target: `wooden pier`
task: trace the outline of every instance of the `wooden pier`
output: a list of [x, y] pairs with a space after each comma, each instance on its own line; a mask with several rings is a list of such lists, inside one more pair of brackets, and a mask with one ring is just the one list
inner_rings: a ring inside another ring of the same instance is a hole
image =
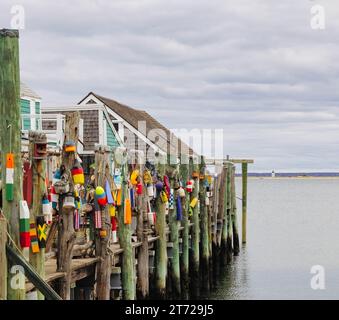
[[[5, 64], [1, 64], [0, 91], [2, 164], [2, 205], [0, 219], [0, 299], [24, 299], [36, 292], [36, 299], [90, 300], [199, 298], [200, 294], [212, 290], [222, 268], [227, 268], [234, 255], [240, 254], [240, 245], [237, 209], [237, 192], [235, 184], [235, 164], [242, 163], [242, 243], [246, 242], [247, 218], [247, 167], [253, 160], [225, 158], [219, 161], [208, 159], [191, 151], [166, 154], [157, 151], [150, 159], [140, 150], [129, 150], [122, 146], [114, 148], [99, 144], [95, 146], [95, 160], [91, 174], [85, 176], [78, 151], [80, 112], [66, 112], [62, 151], [49, 153], [44, 132], [29, 131], [29, 152], [22, 152], [18, 97], [19, 70], [18, 59], [18, 32], [5, 30], [0, 32], [0, 59], [6, 59]], [[9, 285], [11, 279], [10, 266], [18, 264], [24, 268], [26, 280], [24, 287], [16, 291]], [[13, 195], [8, 194], [6, 167], [8, 155], [15, 155]], [[9, 130], [10, 144], [4, 132]], [[48, 172], [53, 172], [53, 178], [48, 180]], [[50, 168], [51, 162], [56, 167]]]

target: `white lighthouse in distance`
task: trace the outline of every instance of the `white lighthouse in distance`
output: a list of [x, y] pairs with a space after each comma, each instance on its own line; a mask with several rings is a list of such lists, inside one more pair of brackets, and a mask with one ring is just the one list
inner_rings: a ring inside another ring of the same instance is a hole
[[271, 176], [273, 179], [276, 175], [274, 170], [272, 170]]

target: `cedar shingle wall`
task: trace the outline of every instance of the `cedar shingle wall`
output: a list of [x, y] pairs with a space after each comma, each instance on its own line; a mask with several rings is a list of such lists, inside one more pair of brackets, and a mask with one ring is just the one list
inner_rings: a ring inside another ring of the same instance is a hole
[[[95, 143], [99, 143], [98, 118], [98, 110], [88, 110], [86, 111], [80, 111], [80, 118], [83, 119], [83, 136], [84, 150], [87, 151], [94, 150]], [[43, 127], [42, 125], [43, 130], [56, 130], [56, 121], [43, 121]], [[64, 115], [68, 112], [57, 112]], [[50, 113], [56, 113], [54, 112], [42, 112], [47, 114]]]

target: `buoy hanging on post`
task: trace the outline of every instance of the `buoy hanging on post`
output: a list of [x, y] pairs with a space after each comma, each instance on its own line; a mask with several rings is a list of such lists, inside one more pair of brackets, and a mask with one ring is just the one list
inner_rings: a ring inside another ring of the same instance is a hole
[[182, 219], [182, 206], [181, 199], [180, 195], [178, 195], [176, 203], [177, 215], [177, 221], [181, 221]]
[[42, 211], [45, 218], [45, 222], [48, 224], [50, 224], [52, 221], [52, 216], [51, 205], [46, 194], [43, 196], [42, 203]]
[[107, 199], [105, 190], [100, 186], [98, 186], [95, 191], [96, 198], [99, 205], [103, 207], [104, 206], [107, 204]]
[[36, 227], [36, 226], [35, 222], [31, 222], [30, 225], [30, 235], [31, 247], [32, 253], [39, 253], [40, 251], [38, 240], [37, 232]]
[[38, 237], [39, 246], [40, 248], [44, 248], [46, 247], [47, 233], [47, 226], [44, 220], [44, 216], [39, 216], [35, 219], [37, 219]]
[[84, 185], [84, 172], [82, 167], [79, 162], [79, 161], [76, 160], [72, 169], [71, 168], [71, 172], [73, 179], [75, 185], [79, 184], [80, 185]]
[[124, 223], [127, 224], [131, 224], [132, 218], [132, 212], [130, 199], [126, 198], [128, 199], [125, 199], [124, 214]]
[[12, 153], [8, 153], [6, 156], [6, 200], [9, 201], [14, 201], [13, 196], [14, 176], [14, 154]]
[[22, 248], [29, 248], [30, 246], [30, 224], [29, 220], [30, 218], [30, 214], [28, 206], [26, 201], [22, 200], [21, 202], [20, 200], [20, 244]]

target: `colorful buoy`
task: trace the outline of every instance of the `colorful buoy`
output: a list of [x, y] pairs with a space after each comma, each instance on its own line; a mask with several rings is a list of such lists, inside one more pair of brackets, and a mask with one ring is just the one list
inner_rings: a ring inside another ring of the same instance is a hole
[[99, 187], [96, 187], [95, 193], [96, 199], [99, 205], [101, 206], [105, 206], [107, 203], [107, 199], [105, 191], [101, 186], [97, 186]]
[[30, 222], [29, 224], [30, 214], [29, 210], [26, 200], [21, 200], [20, 203], [20, 244], [22, 248], [29, 248], [30, 246]]
[[85, 181], [83, 168], [82, 167], [79, 162], [79, 161], [76, 160], [72, 169], [71, 168], [71, 172], [73, 179], [74, 184], [76, 184], [83, 185]]
[[14, 154], [12, 153], [8, 153], [6, 156], [6, 200], [9, 201], [13, 201], [13, 197], [14, 197], [13, 193], [14, 177]]

